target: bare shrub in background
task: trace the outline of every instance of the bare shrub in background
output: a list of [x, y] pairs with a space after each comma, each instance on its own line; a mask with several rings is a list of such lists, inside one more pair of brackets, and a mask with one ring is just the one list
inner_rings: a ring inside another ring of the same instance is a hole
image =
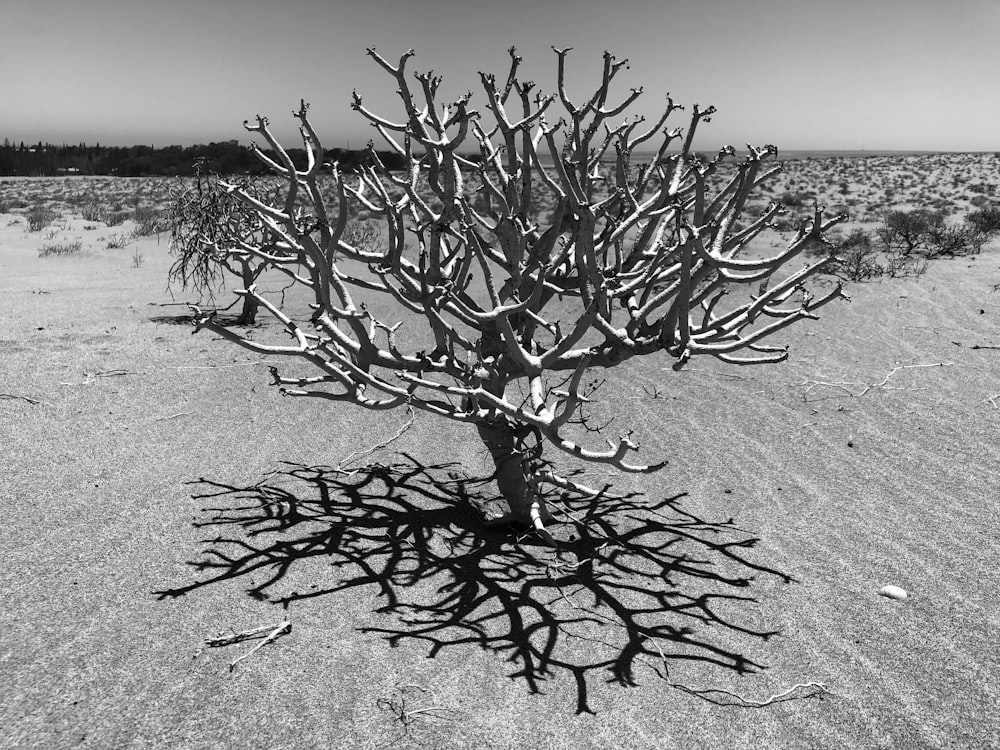
[[59, 217], [59, 214], [54, 210], [46, 206], [35, 205], [29, 208], [26, 217], [29, 232], [34, 232], [39, 231]]
[[[269, 264], [248, 251], [244, 246], [260, 248], [271, 236], [255, 210], [235, 193], [236, 188], [255, 201], [266, 200], [261, 183], [248, 178], [235, 185], [223, 184], [217, 175], [208, 173], [202, 162], [196, 165], [195, 184], [180, 183], [171, 191], [167, 221], [171, 233], [170, 250], [175, 259], [168, 272], [168, 282], [196, 292], [213, 300], [216, 292], [223, 287], [226, 273], [235, 276], [245, 289], [252, 288]], [[242, 308], [236, 323], [248, 325], [255, 323], [258, 308], [257, 299], [252, 295], [242, 295]]]

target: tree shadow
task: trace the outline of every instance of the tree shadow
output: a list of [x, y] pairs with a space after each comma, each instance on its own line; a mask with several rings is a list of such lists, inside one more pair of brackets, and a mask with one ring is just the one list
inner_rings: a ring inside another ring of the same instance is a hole
[[[198, 316], [193, 313], [177, 313], [179, 314], [150, 316], [148, 320], [153, 323], [165, 325], [193, 326]], [[225, 327], [260, 327], [260, 323], [249, 324], [241, 320], [239, 314], [227, 314], [223, 315], [215, 315], [214, 322]]]
[[[206, 540], [201, 558], [190, 562], [200, 577], [188, 585], [156, 592], [161, 599], [181, 596], [201, 587], [232, 580], [249, 581], [251, 597], [284, 604], [372, 585], [382, 602], [374, 611], [392, 616], [387, 626], [360, 628], [361, 632], [382, 634], [393, 646], [410, 639], [427, 643], [432, 657], [444, 649], [476, 646], [505, 655], [516, 667], [510, 677], [524, 680], [532, 692], [540, 692], [542, 682], [562, 670], [572, 674], [577, 686], [577, 713], [588, 712], [588, 678], [606, 672], [609, 682], [633, 687], [637, 665], [645, 664], [666, 680], [671, 665], [699, 661], [744, 674], [764, 668], [724, 642], [767, 638], [778, 633], [737, 623], [735, 611], [756, 601], [746, 593], [757, 574], [791, 581], [792, 577], [747, 559], [743, 554], [758, 542], [729, 521], [708, 522], [681, 507], [685, 493], [654, 502], [605, 494], [598, 500], [564, 491], [550, 501], [558, 519], [550, 528], [561, 544], [555, 549], [529, 533], [484, 525], [477, 508], [494, 501], [488, 480], [469, 478], [454, 464], [426, 466], [404, 453], [391, 465], [376, 464], [352, 471], [287, 463], [250, 487], [237, 487], [202, 478], [192, 483], [203, 488], [194, 498], [227, 501], [218, 507], [205, 507], [196, 527], [233, 530]], [[301, 593], [279, 585], [294, 565], [297, 570], [311, 558], [331, 565], [337, 583]], [[695, 627], [714, 630], [717, 643], [695, 633]]]

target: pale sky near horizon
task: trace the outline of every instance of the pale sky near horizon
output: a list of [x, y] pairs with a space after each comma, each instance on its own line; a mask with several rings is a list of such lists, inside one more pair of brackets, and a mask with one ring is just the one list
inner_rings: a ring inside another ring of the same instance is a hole
[[[584, 99], [597, 82], [603, 49], [631, 60], [616, 82], [621, 96], [632, 86], [645, 88], [637, 110], [652, 118], [668, 91], [679, 103], [715, 104], [719, 112], [700, 138], [701, 147], [774, 143], [782, 149], [1000, 151], [1000, 0], [410, 0], [273, 0], [3, 0], [0, 11], [0, 138], [18, 142], [184, 145], [234, 139], [249, 143], [241, 122], [258, 113], [268, 115], [286, 146], [298, 145], [291, 112], [302, 97], [311, 103], [311, 117], [326, 145], [359, 147], [378, 134], [349, 105], [355, 87], [370, 108], [397, 120], [400, 110], [391, 78], [364, 54], [371, 44], [392, 61], [411, 46], [416, 52], [409, 69], [443, 74], [446, 99], [479, 87], [478, 70], [506, 75], [509, 45], [525, 58], [523, 70], [545, 93], [555, 91], [555, 56], [550, 46], [571, 47], [568, 83], [571, 98]], [[671, 123], [687, 125], [685, 114]]]

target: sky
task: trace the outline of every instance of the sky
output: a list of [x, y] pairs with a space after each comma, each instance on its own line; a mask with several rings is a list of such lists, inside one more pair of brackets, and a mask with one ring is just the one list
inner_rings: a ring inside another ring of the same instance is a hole
[[[604, 49], [630, 62], [615, 81], [620, 96], [640, 85], [645, 91], [632, 111], [654, 118], [669, 92], [677, 103], [717, 106], [718, 113], [697, 140], [700, 148], [772, 144], [782, 149], [1000, 151], [1000, 0], [399, 0], [2, 0], [0, 7], [0, 138], [18, 142], [184, 145], [236, 139], [249, 144], [243, 120], [266, 114], [284, 144], [300, 146], [292, 113], [301, 98], [311, 103], [310, 116], [325, 145], [358, 148], [379, 135], [349, 105], [355, 88], [369, 108], [394, 120], [400, 116], [394, 81], [364, 53], [370, 45], [391, 60], [413, 47], [410, 70], [442, 74], [445, 101], [473, 90], [473, 105], [484, 103], [477, 71], [506, 75], [511, 44], [524, 59], [523, 73], [544, 92], [556, 91], [556, 58], [551, 46], [570, 47], [566, 81], [571, 99], [584, 100], [598, 83]], [[684, 127], [685, 115], [669, 121]]]

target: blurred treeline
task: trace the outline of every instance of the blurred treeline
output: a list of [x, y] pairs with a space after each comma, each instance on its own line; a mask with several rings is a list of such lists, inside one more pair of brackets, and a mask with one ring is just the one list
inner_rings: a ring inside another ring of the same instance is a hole
[[[6, 138], [0, 148], [0, 176], [110, 175], [128, 177], [159, 176], [189, 176], [194, 174], [196, 164], [203, 164], [202, 170], [220, 174], [263, 174], [269, 171], [251, 151], [234, 140], [204, 145], [155, 147], [140, 145], [133, 146], [69, 145], [12, 143]], [[353, 171], [369, 157], [366, 150], [329, 149], [325, 155], [325, 162], [339, 161], [341, 171]], [[391, 169], [405, 168], [402, 158], [392, 152], [378, 152], [380, 159]], [[288, 153], [299, 168], [304, 168], [306, 161], [304, 149], [289, 149]]]

